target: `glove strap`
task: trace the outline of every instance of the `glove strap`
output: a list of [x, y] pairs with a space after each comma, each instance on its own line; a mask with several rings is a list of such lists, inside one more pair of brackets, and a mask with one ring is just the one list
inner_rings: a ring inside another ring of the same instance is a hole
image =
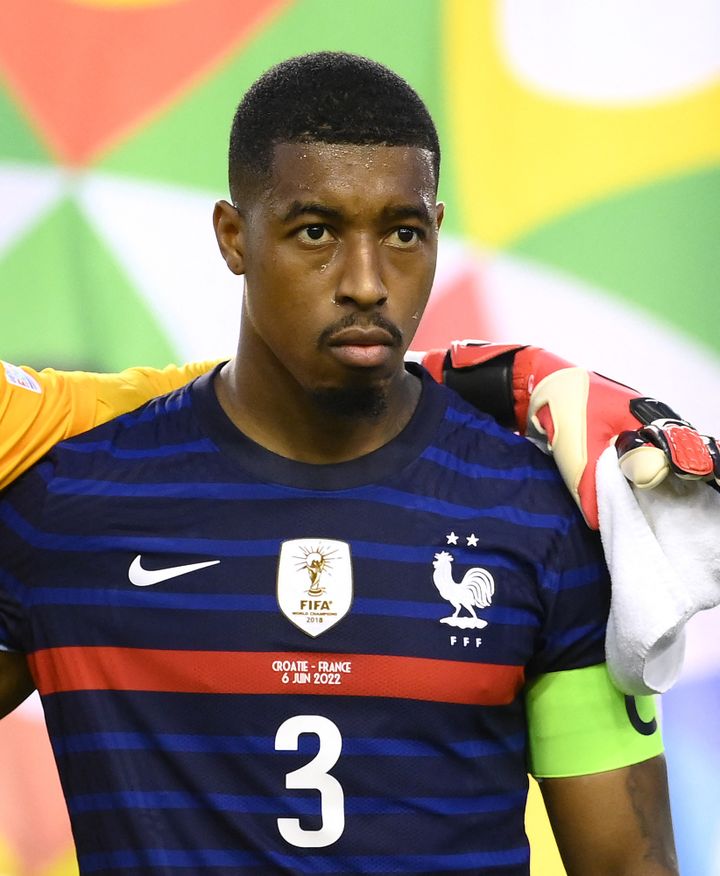
[[443, 374], [445, 384], [456, 391], [467, 401], [492, 416], [503, 426], [512, 430], [518, 429], [515, 406], [513, 371], [516, 353], [524, 348], [521, 344], [494, 344], [465, 341], [453, 343], [445, 359]]

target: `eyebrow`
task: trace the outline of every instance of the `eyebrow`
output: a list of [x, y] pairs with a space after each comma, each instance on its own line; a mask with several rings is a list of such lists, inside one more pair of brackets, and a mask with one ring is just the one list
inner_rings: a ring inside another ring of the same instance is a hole
[[[342, 212], [338, 210], [316, 202], [303, 202], [295, 200], [290, 206], [282, 218], [283, 222], [288, 223], [302, 216], [310, 215], [336, 221], [342, 219]], [[411, 219], [415, 219], [427, 225], [431, 225], [432, 221], [427, 207], [422, 203], [401, 205], [385, 208], [382, 212], [383, 219], [387, 221], [399, 221]]]
[[427, 225], [433, 224], [428, 210], [425, 204], [421, 201], [420, 205], [414, 204], [397, 206], [388, 208], [383, 211], [383, 217], [391, 221], [400, 221], [404, 219], [416, 219]]
[[335, 220], [341, 219], [341, 215], [340, 211], [334, 209], [315, 202], [306, 202], [294, 201], [282, 218], [282, 221], [287, 223], [303, 215], [316, 215]]

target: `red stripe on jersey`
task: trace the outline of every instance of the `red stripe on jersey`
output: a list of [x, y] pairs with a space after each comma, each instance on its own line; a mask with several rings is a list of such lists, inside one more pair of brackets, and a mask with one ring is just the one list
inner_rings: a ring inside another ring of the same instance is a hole
[[515, 698], [525, 680], [523, 667], [422, 658], [380, 655], [301, 652], [250, 652], [173, 650], [69, 646], [36, 651], [29, 659], [38, 690], [44, 695], [79, 690], [127, 690], [214, 694], [307, 694], [384, 697], [465, 704], [492, 705], [507, 704]]

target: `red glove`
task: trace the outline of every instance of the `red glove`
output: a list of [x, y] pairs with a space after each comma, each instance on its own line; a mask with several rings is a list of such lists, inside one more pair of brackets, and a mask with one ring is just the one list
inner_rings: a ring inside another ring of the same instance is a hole
[[591, 528], [599, 528], [594, 468], [601, 453], [622, 433], [617, 445], [622, 471], [638, 488], [654, 488], [672, 471], [682, 478], [711, 480], [720, 485], [720, 452], [714, 439], [702, 435], [659, 401], [642, 397], [637, 391], [573, 364], [541, 348], [512, 344], [493, 344], [476, 341], [454, 342], [449, 350], [432, 350], [420, 359], [433, 376], [508, 427], [528, 437], [552, 455], [565, 482]]

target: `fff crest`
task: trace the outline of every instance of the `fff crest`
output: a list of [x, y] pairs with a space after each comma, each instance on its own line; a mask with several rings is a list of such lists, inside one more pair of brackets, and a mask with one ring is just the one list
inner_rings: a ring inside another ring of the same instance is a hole
[[352, 602], [353, 586], [350, 547], [348, 543], [330, 539], [304, 538], [284, 542], [281, 546], [278, 565], [277, 584], [277, 598], [280, 609], [291, 622], [310, 636], [316, 637], [329, 629], [348, 613]]

